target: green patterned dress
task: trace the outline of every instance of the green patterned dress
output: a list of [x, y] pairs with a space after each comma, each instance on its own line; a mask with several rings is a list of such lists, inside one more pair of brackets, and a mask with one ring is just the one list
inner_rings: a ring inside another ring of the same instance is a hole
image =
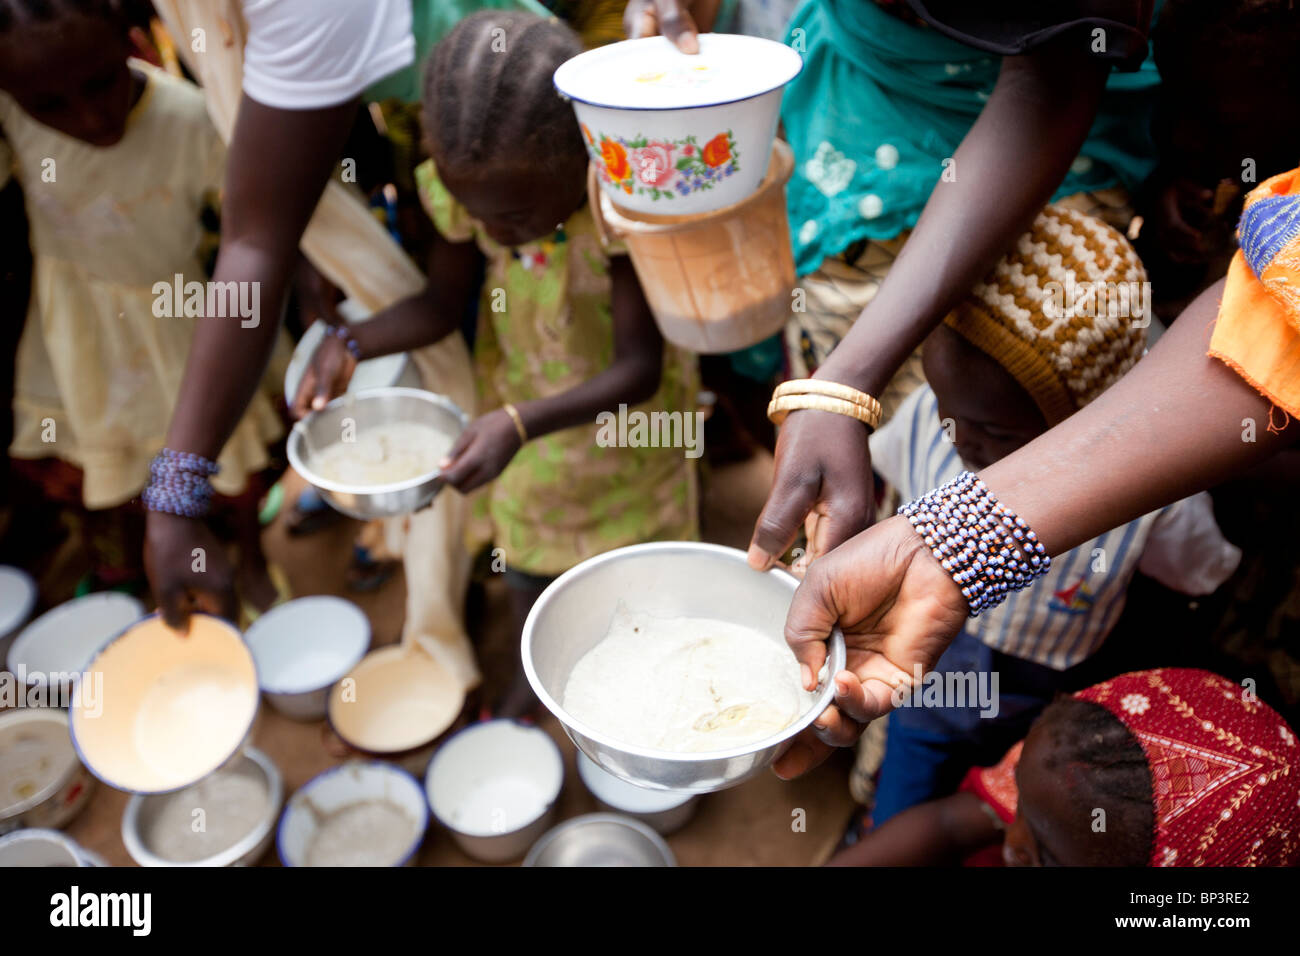
[[[560, 394], [599, 374], [614, 361], [609, 257], [623, 250], [604, 246], [585, 204], [564, 225], [562, 239], [549, 237], [513, 249], [496, 244], [443, 186], [430, 160], [415, 171], [421, 199], [440, 233], [449, 241], [474, 241], [487, 260], [474, 353], [481, 412]], [[490, 537], [510, 568], [539, 576], [553, 576], [596, 554], [618, 547], [655, 540], [688, 540], [698, 538], [697, 466], [681, 447], [604, 447], [599, 441], [596, 421], [539, 437], [526, 443], [477, 503], [475, 545]], [[694, 356], [665, 344], [662, 380], [656, 395], [628, 411], [694, 413], [698, 379]]]

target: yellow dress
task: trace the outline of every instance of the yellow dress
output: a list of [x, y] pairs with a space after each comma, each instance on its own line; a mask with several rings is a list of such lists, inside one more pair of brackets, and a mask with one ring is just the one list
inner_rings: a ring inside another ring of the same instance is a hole
[[[147, 482], [149, 461], [162, 446], [178, 393], [196, 319], [155, 316], [155, 284], [207, 280], [198, 257], [203, 201], [220, 189], [226, 152], [196, 86], [134, 60], [131, 67], [146, 77], [146, 90], [130, 114], [123, 140], [109, 148], [96, 148], [34, 121], [9, 97], [0, 92], [0, 125], [25, 197], [34, 262], [31, 302], [18, 352], [14, 404], [15, 436], [9, 452], [19, 458], [57, 457], [84, 469], [84, 504], [92, 510], [113, 507], [136, 497]], [[270, 395], [287, 355], [287, 340], [282, 337], [267, 377], [219, 458], [222, 470], [212, 483], [218, 492], [232, 495], [243, 490], [247, 475], [268, 465], [267, 445], [284, 432]], [[278, 321], [273, 307], [265, 306], [262, 321]]]
[[[481, 411], [561, 394], [605, 370], [614, 359], [609, 250], [602, 244], [589, 208], [581, 207], [564, 225], [564, 240], [538, 240], [512, 250], [495, 243], [443, 186], [430, 159], [415, 171], [422, 202], [442, 235], [450, 241], [474, 241], [487, 260], [474, 353]], [[681, 447], [634, 447], [599, 441], [596, 423], [560, 430], [525, 443], [476, 505], [490, 517], [492, 539], [510, 568], [540, 576], [555, 576], [585, 559], [614, 548], [655, 540], [688, 540], [698, 538], [696, 467]], [[654, 397], [628, 411], [694, 414], [698, 379], [695, 357], [665, 343], [662, 382]]]

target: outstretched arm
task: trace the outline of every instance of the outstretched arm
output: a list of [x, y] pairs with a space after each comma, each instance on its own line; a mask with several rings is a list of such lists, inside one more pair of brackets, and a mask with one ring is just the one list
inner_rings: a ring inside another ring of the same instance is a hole
[[1001, 841], [1003, 833], [987, 806], [973, 793], [960, 792], [908, 808], [866, 835], [856, 844], [838, 853], [828, 862], [827, 866], [945, 866], [958, 865], [974, 852]]
[[[223, 239], [214, 277], [216, 283], [237, 282], [256, 292], [260, 313], [246, 323], [237, 318], [203, 317], [197, 323], [178, 400], [167, 438], [167, 447], [216, 459], [244, 412], [262, 376], [278, 330], [285, 296], [297, 262], [298, 244], [348, 134], [356, 108], [355, 100], [324, 109], [288, 110], [267, 107], [245, 96], [241, 102], [228, 157], [223, 215]], [[146, 562], [152, 587], [169, 625], [184, 627], [189, 610], [199, 608], [233, 618], [235, 609], [229, 567], [219, 544], [201, 520], [157, 512], [148, 513]], [[195, 550], [202, 549], [203, 559], [198, 561]]]
[[[1028, 56], [1006, 58], [991, 98], [953, 157], [952, 178], [939, 180], [916, 227], [873, 300], [815, 377], [846, 384], [878, 397], [901, 364], [1026, 229], [1060, 183], [1086, 137], [1103, 91], [1107, 68], [1082, 52], [1073, 56], [1055, 46]], [[809, 512], [817, 512], [817, 540], [808, 542], [810, 555], [822, 554], [865, 528], [872, 518], [872, 500], [860, 477], [871, 468], [866, 429], [860, 423], [828, 412], [805, 410], [790, 413], [778, 439], [774, 482], [753, 534], [750, 563], [764, 568], [788, 548]]]
[[[1292, 424], [1275, 433], [1267, 429], [1271, 404], [1206, 350], [1222, 287], [1220, 282], [1203, 293], [1129, 374], [1086, 408], [980, 474], [991, 491], [1035, 530], [1048, 552], [1055, 555], [1151, 511], [1245, 471], [1294, 442], [1300, 426]], [[823, 761], [832, 747], [852, 744], [864, 723], [890, 711], [892, 688], [909, 683], [916, 667], [928, 672], [966, 619], [966, 602], [905, 518], [895, 516], [862, 533], [813, 564], [795, 596], [786, 624], [786, 636], [800, 662], [814, 674], [826, 659], [825, 637], [838, 622], [849, 646], [849, 669], [836, 674], [836, 702], [775, 766], [782, 777], [796, 776]], [[1254, 420], [1253, 441], [1243, 422]]]

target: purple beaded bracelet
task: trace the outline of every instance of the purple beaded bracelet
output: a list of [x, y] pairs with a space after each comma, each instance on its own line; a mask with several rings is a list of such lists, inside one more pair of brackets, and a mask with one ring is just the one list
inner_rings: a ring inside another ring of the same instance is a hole
[[976, 475], [966, 470], [948, 483], [901, 507], [898, 513], [907, 518], [941, 566], [950, 574], [968, 603], [972, 617], [1001, 603], [1011, 592], [1024, 589], [1050, 569], [1051, 560], [1035, 534], [1024, 521], [1000, 503]]
[[359, 345], [355, 340], [352, 335], [349, 327], [345, 325], [339, 325], [331, 328], [330, 334], [342, 341], [345, 347], [355, 360], [361, 361], [362, 355], [362, 351]]
[[208, 513], [212, 490], [209, 479], [221, 470], [217, 463], [200, 455], [163, 448], [150, 464], [150, 481], [140, 496], [146, 509], [189, 517], [202, 517]]

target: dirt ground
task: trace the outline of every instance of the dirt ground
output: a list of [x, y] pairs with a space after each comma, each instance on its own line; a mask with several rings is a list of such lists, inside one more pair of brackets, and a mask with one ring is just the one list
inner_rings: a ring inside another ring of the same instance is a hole
[[[846, 752], [801, 780], [785, 783], [768, 772], [732, 790], [704, 796], [692, 821], [668, 841], [680, 865], [807, 865], [822, 862], [836, 845], [854, 808], [845, 782], [850, 754]], [[405, 585], [400, 573], [372, 594], [351, 593], [344, 582], [355, 526], [345, 521], [309, 538], [290, 538], [283, 530], [283, 516], [264, 533], [266, 552], [287, 570], [295, 595], [334, 594], [349, 598], [367, 613], [373, 629], [373, 647], [397, 642], [402, 627]], [[771, 458], [761, 452], [749, 461], [712, 470], [705, 487], [704, 530], [706, 540], [744, 548], [771, 478]], [[284, 777], [286, 796], [341, 758], [324, 722], [292, 722], [264, 704], [254, 736], [254, 744], [274, 759]], [[66, 830], [74, 838], [115, 865], [133, 865], [121, 840], [120, 825], [127, 796], [101, 784], [86, 810]], [[475, 636], [489, 681], [503, 672], [511, 638], [506, 597], [499, 583], [488, 583], [484, 632]], [[575, 767], [575, 749], [549, 713], [541, 723], [560, 744], [565, 757], [566, 780], [559, 808], [560, 820], [600, 809], [582, 784]], [[431, 826], [417, 861], [421, 865], [475, 865], [436, 823]], [[46, 576], [58, 590], [74, 581], [75, 556], [68, 555]], [[290, 500], [301, 482], [290, 474]], [[262, 864], [279, 865], [273, 849]]]

